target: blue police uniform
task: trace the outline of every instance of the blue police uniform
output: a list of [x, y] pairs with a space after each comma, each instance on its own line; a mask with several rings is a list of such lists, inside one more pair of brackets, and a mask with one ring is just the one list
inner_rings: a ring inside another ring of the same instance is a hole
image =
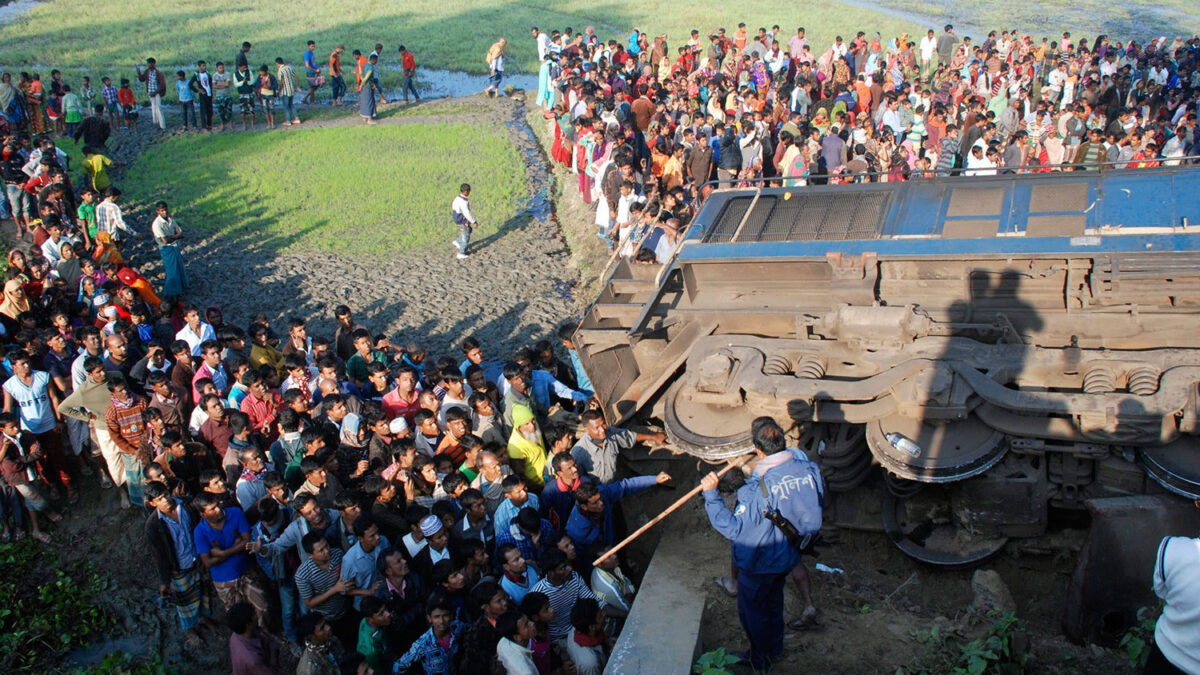
[[818, 466], [796, 451], [785, 451], [761, 459], [754, 473], [738, 491], [736, 508], [731, 512], [716, 489], [704, 491], [705, 507], [713, 527], [732, 542], [733, 561], [738, 571], [738, 593], [737, 600], [739, 619], [750, 640], [750, 660], [754, 667], [764, 669], [782, 652], [784, 628], [783, 609], [783, 590], [787, 576], [799, 561], [800, 554], [779, 529], [763, 515], [765, 510], [777, 510], [803, 534], [812, 534], [820, 530], [824, 498], [824, 487]]

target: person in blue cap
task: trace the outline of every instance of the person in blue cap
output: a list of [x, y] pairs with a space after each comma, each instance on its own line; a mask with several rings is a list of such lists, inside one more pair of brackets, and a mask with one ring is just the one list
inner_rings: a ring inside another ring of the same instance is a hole
[[[736, 507], [731, 511], [717, 490], [719, 480], [716, 473], [709, 473], [701, 479], [706, 511], [713, 526], [720, 534], [731, 540], [738, 585], [737, 602], [739, 619], [750, 641], [748, 660], [755, 669], [767, 670], [782, 652], [784, 631], [783, 596], [785, 582], [792, 569], [800, 562], [800, 552], [820, 529], [824, 502], [824, 487], [818, 466], [788, 449], [783, 429], [771, 417], [759, 417], [752, 422], [752, 437], [757, 460], [752, 474], [738, 491]], [[767, 514], [776, 512], [796, 529], [803, 539], [797, 547]]]

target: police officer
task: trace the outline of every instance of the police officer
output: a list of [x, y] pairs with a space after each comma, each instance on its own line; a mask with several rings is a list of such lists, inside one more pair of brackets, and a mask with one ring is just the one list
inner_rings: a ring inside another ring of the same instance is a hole
[[[766, 670], [782, 652], [784, 628], [784, 586], [789, 573], [800, 562], [800, 551], [820, 529], [824, 497], [824, 487], [819, 468], [800, 453], [787, 448], [783, 430], [771, 417], [759, 417], [752, 422], [752, 439], [758, 459], [752, 474], [738, 491], [736, 508], [731, 512], [718, 492], [718, 476], [711, 472], [701, 480], [706, 511], [714, 528], [731, 541], [738, 585], [737, 601], [739, 620], [750, 639], [749, 661], [755, 669]], [[771, 517], [787, 520], [803, 538], [798, 542], [791, 541]]]

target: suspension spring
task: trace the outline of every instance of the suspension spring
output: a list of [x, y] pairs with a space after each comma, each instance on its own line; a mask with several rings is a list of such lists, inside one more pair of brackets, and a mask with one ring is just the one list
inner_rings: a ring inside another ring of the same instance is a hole
[[1099, 394], [1112, 392], [1116, 390], [1116, 376], [1112, 369], [1107, 366], [1097, 366], [1092, 368], [1084, 375], [1083, 382], [1083, 389], [1085, 393], [1094, 394]]
[[1160, 373], [1159, 369], [1151, 365], [1141, 365], [1130, 369], [1127, 374], [1128, 384], [1128, 389], [1130, 392], [1140, 396], [1146, 396], [1154, 394], [1158, 390]]
[[797, 377], [812, 379], [820, 379], [825, 375], [826, 369], [826, 364], [825, 360], [818, 356], [809, 354], [802, 357], [797, 364], [795, 372]]
[[792, 363], [791, 359], [784, 355], [776, 353], [766, 357], [763, 368], [763, 373], [767, 375], [786, 375], [792, 373]]

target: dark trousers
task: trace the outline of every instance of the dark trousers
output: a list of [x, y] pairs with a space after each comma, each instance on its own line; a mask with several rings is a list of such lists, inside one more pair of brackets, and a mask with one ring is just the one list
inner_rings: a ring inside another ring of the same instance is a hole
[[420, 97], [415, 87], [412, 75], [405, 73], [402, 79], [402, 85], [401, 90], [405, 100], [407, 101], [410, 93], [411, 93], [413, 98], [419, 101]]
[[52, 485], [62, 487], [69, 491], [72, 489], [74, 460], [77, 461], [73, 454], [70, 459], [64, 453], [57, 428], [50, 431], [35, 435], [44, 454], [38, 464], [39, 472], [46, 481]]
[[184, 129], [188, 129], [190, 120], [191, 126], [199, 127], [199, 122], [196, 115], [196, 107], [194, 101], [188, 101], [184, 102], [181, 102], [181, 111]]
[[197, 96], [199, 104], [199, 125], [205, 128], [211, 128], [213, 121], [213, 104], [212, 97], [202, 93]]
[[763, 670], [769, 668], [772, 661], [781, 654], [783, 647], [784, 625], [784, 587], [788, 573], [751, 573], [739, 570], [737, 603], [739, 619], [749, 639], [751, 665], [757, 669]]

